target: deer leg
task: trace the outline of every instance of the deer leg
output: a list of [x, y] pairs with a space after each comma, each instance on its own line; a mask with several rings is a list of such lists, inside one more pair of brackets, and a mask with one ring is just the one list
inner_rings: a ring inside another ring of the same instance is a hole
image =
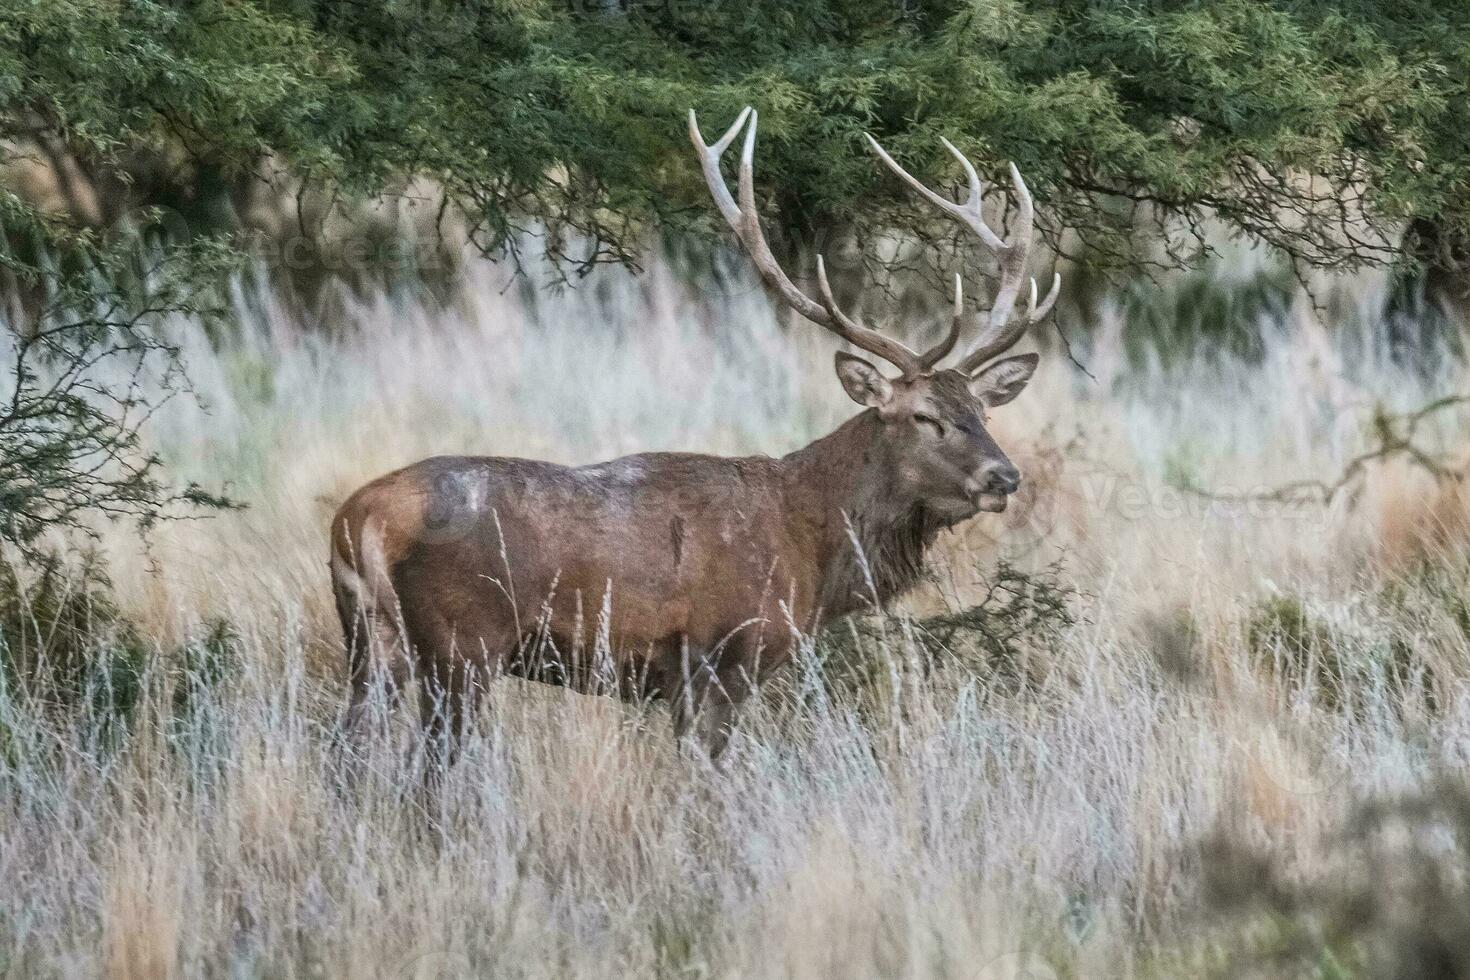
[[684, 676], [673, 703], [673, 725], [675, 737], [681, 740], [691, 732], [713, 761], [718, 759], [727, 747], [737, 701], [737, 692], [730, 687], [705, 656], [696, 657], [686, 651], [684, 657]]
[[466, 727], [473, 718], [479, 684], [471, 675], [473, 669], [465, 662], [457, 658], [445, 658], [430, 675], [425, 676], [421, 692], [421, 718], [426, 748], [432, 759], [445, 768], [457, 761]]
[[464, 739], [478, 719], [478, 708], [486, 687], [516, 641], [514, 630], [488, 619], [478, 622], [449, 622], [438, 614], [421, 612], [405, 619], [419, 668], [420, 692], [420, 712], [425, 758], [425, 781], [430, 800], [436, 799], [438, 788], [462, 751]]
[[402, 701], [403, 690], [409, 680], [409, 665], [398, 628], [379, 617], [360, 609], [342, 615], [347, 644], [349, 687], [348, 707], [342, 725], [343, 736], [348, 743], [361, 745], [368, 736], [386, 734], [386, 721]]
[[707, 698], [694, 722], [694, 731], [696, 739], [702, 745], [712, 761], [718, 761], [724, 754], [732, 731], [736, 705], [728, 697], [721, 695], [716, 697]]
[[[385, 710], [383, 721], [400, 702], [402, 689], [408, 680], [409, 668], [407, 645], [396, 617], [383, 608], [377, 588], [347, 562], [334, 557], [331, 566], [336, 605], [346, 645], [349, 686], [348, 707], [340, 729], [345, 743], [360, 744], [373, 729], [373, 708], [380, 703]], [[392, 595], [390, 586], [383, 590]]]

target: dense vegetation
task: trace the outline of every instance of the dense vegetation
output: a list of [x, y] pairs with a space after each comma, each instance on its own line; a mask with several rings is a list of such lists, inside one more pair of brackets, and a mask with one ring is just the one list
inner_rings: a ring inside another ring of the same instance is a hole
[[204, 230], [238, 223], [231, 211], [270, 158], [348, 198], [391, 190], [409, 174], [434, 177], [487, 251], [513, 247], [519, 231], [536, 226], [579, 233], [552, 245], [577, 263], [636, 256], [646, 221], [677, 229], [708, 215], [683, 137], [682, 115], [696, 105], [713, 127], [752, 102], [765, 114], [764, 187], [787, 234], [813, 236], [832, 223], [886, 224], [899, 189], [861, 152], [860, 132], [876, 131], [925, 177], [948, 174], [936, 137], [946, 133], [993, 170], [1013, 158], [1047, 199], [1055, 226], [1074, 229], [1092, 259], [1137, 260], [1131, 241], [1140, 204], [1192, 221], [1208, 213], [1317, 264], [1383, 259], [1385, 252], [1353, 225], [1361, 215], [1389, 237], [1407, 219], [1434, 223], [1450, 241], [1466, 225], [1464, 121], [1470, 12], [1434, 3], [1026, 3], [756, 2], [464, 3], [212, 2], [184, 4], [9, 3], [1, 13], [6, 136], [70, 154], [96, 191], [92, 219], [107, 222], [134, 203], [168, 204]]

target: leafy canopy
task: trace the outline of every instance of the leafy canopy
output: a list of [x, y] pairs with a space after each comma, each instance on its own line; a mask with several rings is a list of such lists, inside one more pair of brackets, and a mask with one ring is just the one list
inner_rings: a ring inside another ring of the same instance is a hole
[[1051, 230], [1069, 227], [1091, 262], [1130, 264], [1159, 256], [1147, 243], [1161, 213], [1178, 222], [1169, 258], [1187, 258], [1207, 214], [1318, 266], [1389, 259], [1401, 223], [1424, 215], [1458, 229], [1466, 220], [1465, 79], [1470, 78], [1470, 9], [1431, 2], [1167, 2], [800, 0], [491, 0], [487, 2], [299, 0], [107, 4], [8, 1], [0, 15], [0, 87], [14, 115], [58, 135], [103, 171], [139, 146], [245, 180], [267, 154], [346, 198], [385, 191], [408, 174], [432, 176], [469, 220], [477, 243], [490, 253], [513, 247], [524, 229], [549, 230], [552, 254], [579, 262], [633, 260], [650, 224], [668, 232], [714, 226], [684, 135], [683, 114], [693, 105], [713, 131], [749, 102], [762, 111], [761, 187], [772, 222], [790, 239], [809, 242], [836, 227], [869, 232], [913, 216], [900, 186], [871, 161], [860, 135], [872, 130], [922, 179], [943, 183], [958, 177], [937, 139], [946, 134], [996, 177], [1014, 159], [1043, 202]]

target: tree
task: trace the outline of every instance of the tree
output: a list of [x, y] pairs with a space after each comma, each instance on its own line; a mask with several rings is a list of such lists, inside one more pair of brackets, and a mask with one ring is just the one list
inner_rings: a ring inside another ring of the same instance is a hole
[[[1458, 228], [1470, 212], [1458, 198], [1470, 161], [1455, 137], [1465, 102], [1470, 13], [1431, 3], [1113, 3], [982, 0], [971, 2], [625, 0], [619, 3], [445, 4], [301, 3], [294, 9], [359, 68], [373, 112], [361, 114], [341, 160], [360, 188], [388, 161], [437, 176], [472, 221], [478, 243], [489, 252], [513, 248], [527, 226], [547, 227], [551, 252], [576, 263], [634, 260], [649, 223], [664, 229], [708, 228], [709, 212], [679, 125], [689, 105], [716, 126], [750, 102], [762, 111], [766, 209], [788, 240], [812, 241], [839, 225], [866, 236], [915, 218], [901, 189], [872, 164], [860, 137], [872, 129], [922, 178], [956, 177], [937, 137], [947, 134], [997, 176], [1014, 159], [1047, 203], [1053, 241], [1097, 266], [1186, 262], [1207, 245], [1202, 226], [1208, 218], [1274, 246], [1302, 265], [1337, 268], [1394, 260], [1404, 223], [1427, 215]], [[562, 229], [572, 230], [583, 251], [569, 256]]]
[[0, 268], [44, 297], [38, 310], [8, 336], [2, 349], [9, 371], [0, 406], [0, 538], [33, 557], [42, 534], [58, 527], [90, 533], [87, 514], [133, 519], [145, 525], [196, 507], [230, 507], [230, 500], [196, 485], [170, 487], [159, 478], [160, 459], [141, 449], [141, 428], [151, 414], [184, 386], [174, 346], [152, 327], [159, 319], [175, 313], [198, 314], [203, 310], [195, 278], [221, 256], [200, 245], [162, 245], [151, 251], [154, 261], [146, 268], [136, 267], [143, 250], [132, 240], [103, 246], [84, 236], [72, 239], [36, 224], [34, 214], [11, 212], [11, 231], [28, 224], [49, 245], [45, 261], [32, 264], [0, 250]]
[[[256, 3], [205, 0], [182, 11], [136, 2], [121, 10], [63, 3], [9, 31], [22, 80], [63, 71], [70, 82], [49, 94], [57, 105], [87, 107], [91, 131], [189, 159], [195, 182], [250, 180], [267, 153], [288, 162], [294, 174], [347, 200], [384, 191], [410, 173], [436, 179], [485, 252], [514, 251], [528, 230], [544, 231], [550, 252], [577, 267], [600, 261], [635, 262], [649, 230], [708, 229], [710, 214], [683, 135], [683, 113], [693, 105], [715, 126], [749, 102], [762, 110], [764, 196], [787, 239], [810, 239], [836, 224], [870, 233], [911, 217], [904, 194], [868, 157], [860, 133], [872, 129], [923, 179], [955, 177], [937, 136], [948, 135], [996, 176], [1014, 159], [1047, 203], [1052, 233], [1070, 228], [1069, 248], [1104, 266], [1186, 261], [1206, 243], [1198, 231], [1207, 217], [1265, 241], [1305, 265], [1341, 267], [1393, 259], [1405, 223], [1426, 218], [1456, 230], [1466, 221], [1462, 187], [1470, 165], [1462, 140], [1470, 12], [1430, 2], [1079, 2], [1075, 0], [816, 0], [668, 0], [360, 3], [332, 0]], [[91, 46], [79, 69], [47, 57], [80, 36]], [[1155, 246], [1161, 227], [1171, 231], [1162, 257]], [[122, 64], [125, 84], [100, 69]]]
[[[138, 157], [205, 147], [216, 166], [245, 166], [276, 146], [303, 152], [309, 145], [292, 141], [302, 110], [297, 98], [318, 81], [316, 49], [292, 48], [305, 29], [267, 20], [249, 7], [220, 6], [228, 26], [146, 3], [125, 5], [49, 2], [0, 6], [0, 159], [13, 179], [0, 193], [0, 278], [7, 299], [0, 353], [9, 369], [0, 382], [0, 539], [30, 554], [48, 528], [88, 529], [88, 516], [99, 514], [147, 523], [196, 507], [226, 505], [225, 499], [196, 486], [172, 487], [160, 477], [160, 460], [141, 449], [140, 427], [159, 405], [184, 387], [175, 349], [157, 327], [169, 315], [207, 315], [230, 255], [209, 235], [147, 236], [151, 212], [106, 213], [116, 201], [126, 200]], [[42, 195], [22, 196], [14, 188], [38, 156], [51, 160], [61, 208]], [[237, 49], [210, 31], [227, 26], [249, 42]], [[87, 215], [79, 202], [88, 194], [101, 213]], [[270, 66], [290, 60], [291, 72], [280, 78]]]

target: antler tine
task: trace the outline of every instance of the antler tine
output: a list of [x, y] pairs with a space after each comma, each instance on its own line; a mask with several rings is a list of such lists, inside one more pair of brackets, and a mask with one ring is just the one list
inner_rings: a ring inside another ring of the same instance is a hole
[[1031, 279], [1027, 315], [1009, 324], [1002, 321], [999, 326], [992, 326], [986, 334], [994, 339], [980, 343], [956, 368], [965, 373], [971, 373], [990, 360], [1014, 346], [1024, 335], [1028, 327], [1039, 322], [1047, 316], [1059, 295], [1061, 283], [1060, 274], [1054, 273], [1052, 285], [1045, 299], [1038, 305], [1035, 278]]
[[1028, 328], [1046, 317], [1059, 296], [1061, 281], [1060, 274], [1054, 273], [1053, 282], [1046, 298], [1038, 305], [1035, 279], [1031, 279], [1027, 315], [1008, 324], [1003, 321], [997, 326], [992, 326], [987, 332], [987, 336], [993, 338], [978, 345], [956, 368], [962, 372], [971, 373], [990, 360], [1008, 350], [1022, 338]]
[[[790, 306], [803, 317], [831, 331], [854, 346], [892, 363], [907, 378], [922, 371], [920, 356], [901, 343], [855, 322], [840, 311], [832, 299], [820, 256], [818, 260], [819, 284], [825, 301], [820, 305], [795, 286], [776, 260], [762, 232], [754, 195], [753, 166], [754, 147], [758, 124], [758, 113], [747, 106], [734, 124], [719, 141], [710, 145], [704, 143], [694, 111], [690, 110], [689, 124], [690, 136], [699, 155], [706, 182], [717, 205], [736, 234], [764, 280]], [[737, 198], [731, 196], [720, 170], [719, 159], [748, 116], [748, 122], [739, 166]]]
[[1009, 166], [1016, 202], [1016, 216], [1011, 238], [997, 255], [1001, 280], [993, 303], [985, 318], [986, 325], [979, 343], [961, 362], [957, 369], [965, 373], [973, 372], [985, 363], [1014, 346], [1024, 335], [1028, 327], [1046, 315], [1059, 292], [1060, 277], [1055, 275], [1052, 289], [1041, 309], [1037, 307], [1035, 283], [1032, 279], [1027, 314], [1015, 322], [1011, 322], [1016, 300], [1026, 279], [1025, 271], [1032, 242], [1034, 221], [1034, 205], [1032, 196], [1015, 164], [1010, 162]]
[[750, 121], [745, 133], [738, 173], [738, 201], [741, 221], [736, 230], [744, 246], [765, 281], [780, 294], [785, 301], [804, 317], [825, 326], [829, 326], [830, 315], [820, 306], [794, 285], [776, 260], [761, 229], [755, 200], [753, 182], [753, 153], [758, 124], [758, 111], [748, 108]]
[[920, 355], [920, 361], [924, 370], [930, 370], [952, 351], [958, 341], [964, 324], [962, 281], [960, 274], [956, 273], [953, 312], [949, 332], [939, 343]]
[[961, 165], [966, 174], [968, 185], [968, 195], [965, 207], [978, 209], [983, 196], [983, 183], [972, 163], [947, 138], [940, 136], [941, 143]]
[[701, 165], [708, 187], [721, 213], [736, 233], [741, 234], [741, 212], [724, 181], [719, 169], [719, 160], [745, 123], [753, 110], [747, 105], [722, 137], [709, 147], [704, 142], [697, 121], [695, 110], [690, 108], [688, 118], [689, 135], [699, 152]]
[[960, 163], [966, 174], [970, 191], [964, 206], [957, 204], [932, 191], [899, 166], [871, 135], [866, 134], [870, 145], [890, 169], [929, 201], [976, 234], [986, 246], [996, 253], [1000, 274], [1000, 282], [992, 305], [984, 318], [985, 326], [980, 344], [958, 364], [958, 370], [969, 373], [1019, 342], [1027, 327], [1046, 317], [1059, 295], [1060, 275], [1054, 275], [1052, 289], [1038, 307], [1034, 279], [1026, 316], [1016, 323], [1010, 322], [1023, 282], [1033, 237], [1034, 205], [1032, 197], [1017, 167], [1012, 162], [1009, 167], [1016, 200], [1016, 216], [1010, 241], [1004, 241], [984, 222], [981, 210], [982, 186], [974, 166], [949, 140], [941, 138], [943, 145]]
[[968, 159], [945, 138], [943, 144], [964, 167], [969, 183], [969, 195], [964, 205], [953, 202], [933, 191], [915, 178], [896, 162], [870, 133], [864, 133], [870, 146], [885, 164], [912, 188], [932, 204], [969, 228], [992, 250], [999, 251], [1005, 247], [1005, 243], [984, 221], [981, 209], [982, 184], [975, 169]]
[[840, 325], [847, 333], [854, 333], [867, 329], [845, 314], [840, 308], [835, 299], [825, 271], [824, 255], [818, 254], [816, 258], [816, 269], [819, 291], [823, 306], [836, 323]]
[[1047, 295], [1040, 305], [1036, 304], [1036, 287], [1034, 277], [1032, 281], [1030, 301], [1028, 311], [1028, 320], [1032, 323], [1038, 322], [1048, 315], [1059, 296], [1061, 284], [1061, 275], [1054, 272], [1053, 281]]

